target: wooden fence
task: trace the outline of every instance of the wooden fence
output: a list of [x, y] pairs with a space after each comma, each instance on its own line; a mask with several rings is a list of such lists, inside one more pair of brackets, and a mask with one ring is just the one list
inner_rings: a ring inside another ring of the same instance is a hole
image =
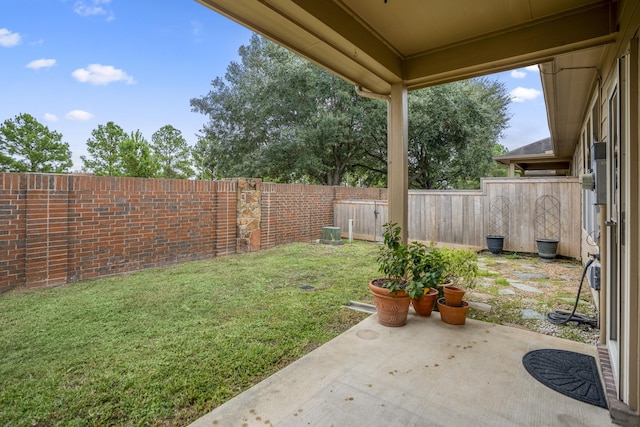
[[[580, 258], [581, 232], [581, 192], [578, 179], [574, 177], [552, 177], [544, 178], [483, 179], [479, 191], [409, 191], [409, 239], [474, 249], [486, 248], [486, 234], [500, 234], [505, 236], [504, 250], [525, 253], [537, 253], [535, 238], [555, 238], [559, 240], [558, 254], [574, 258]], [[334, 205], [334, 225], [341, 227], [344, 237], [348, 236], [349, 220], [353, 220], [352, 232], [355, 239], [380, 241], [383, 230], [382, 226], [387, 220], [387, 202], [382, 200], [337, 200]]]

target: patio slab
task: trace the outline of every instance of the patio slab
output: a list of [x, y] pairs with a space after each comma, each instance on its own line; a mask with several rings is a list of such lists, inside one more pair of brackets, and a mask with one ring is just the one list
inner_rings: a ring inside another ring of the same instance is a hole
[[529, 350], [550, 348], [581, 352], [595, 357], [598, 351], [592, 346], [515, 328], [471, 320], [465, 326], [451, 326], [441, 322], [437, 312], [429, 318], [420, 318], [410, 313], [406, 327], [390, 328], [379, 325], [374, 315], [191, 424], [195, 427], [210, 426], [444, 426], [456, 425], [465, 426], [613, 426], [607, 410], [572, 399], [547, 388], [528, 374], [522, 364], [522, 358]]

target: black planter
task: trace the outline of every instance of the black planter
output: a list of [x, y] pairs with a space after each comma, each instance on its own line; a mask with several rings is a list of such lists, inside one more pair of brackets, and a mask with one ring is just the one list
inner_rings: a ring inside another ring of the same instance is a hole
[[496, 256], [502, 253], [504, 241], [504, 236], [498, 235], [487, 235], [486, 237], [488, 250], [495, 256]]
[[552, 262], [556, 257], [559, 240], [553, 239], [536, 239], [537, 246], [539, 255], [543, 262]]

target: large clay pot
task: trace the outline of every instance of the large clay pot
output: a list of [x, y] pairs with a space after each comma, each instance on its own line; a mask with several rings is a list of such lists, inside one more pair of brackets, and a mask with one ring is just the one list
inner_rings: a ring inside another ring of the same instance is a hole
[[486, 238], [488, 250], [495, 256], [501, 255], [503, 248], [504, 240], [504, 236], [500, 235], [487, 235]]
[[430, 288], [428, 292], [421, 297], [417, 299], [412, 299], [411, 302], [417, 315], [426, 317], [430, 316], [435, 305], [438, 293], [437, 289]]
[[389, 292], [389, 290], [375, 285], [376, 281], [386, 279], [374, 279], [369, 282], [369, 288], [373, 296], [378, 316], [379, 323], [385, 326], [396, 327], [402, 326], [406, 324], [407, 317], [410, 303], [410, 297], [404, 291], [394, 292]]
[[443, 286], [444, 296], [447, 305], [453, 307], [458, 307], [462, 305], [462, 299], [464, 295], [465, 291], [457, 287], [450, 285]]
[[466, 320], [467, 313], [469, 309], [469, 303], [465, 301], [462, 301], [462, 305], [457, 307], [452, 307], [445, 304], [444, 298], [439, 298], [437, 301], [438, 307], [442, 321], [448, 324], [455, 325], [464, 325]]
[[552, 262], [556, 258], [557, 250], [558, 245], [559, 241], [555, 239], [536, 239], [537, 246], [539, 255], [542, 261], [547, 263]]

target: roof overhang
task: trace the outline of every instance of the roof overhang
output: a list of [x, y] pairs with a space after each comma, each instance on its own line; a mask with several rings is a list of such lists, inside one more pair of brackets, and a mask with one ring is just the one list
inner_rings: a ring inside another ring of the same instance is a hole
[[548, 171], [560, 175], [566, 175], [571, 169], [571, 158], [565, 157], [558, 157], [554, 155], [544, 155], [542, 156], [521, 156], [499, 157], [493, 157], [496, 162], [506, 166], [514, 165], [515, 168], [520, 170], [526, 175], [542, 171]]
[[617, 40], [628, 35], [618, 33], [618, 24], [624, 29], [624, 17], [636, 13], [640, 3], [634, 0], [461, 0], [453, 2], [413, 0], [195, 0], [295, 52], [346, 80], [377, 94], [389, 95], [392, 84], [403, 83], [410, 90], [489, 74], [532, 64], [539, 64], [555, 158], [568, 159], [573, 155], [589, 103], [589, 97], [601, 76], [603, 60]]
[[483, 75], [547, 61], [561, 54], [602, 45], [615, 40], [617, 0], [459, 0], [455, 2], [410, 0], [196, 0], [258, 33], [271, 39], [347, 80], [374, 92], [388, 95], [392, 83], [403, 82], [409, 90]]

